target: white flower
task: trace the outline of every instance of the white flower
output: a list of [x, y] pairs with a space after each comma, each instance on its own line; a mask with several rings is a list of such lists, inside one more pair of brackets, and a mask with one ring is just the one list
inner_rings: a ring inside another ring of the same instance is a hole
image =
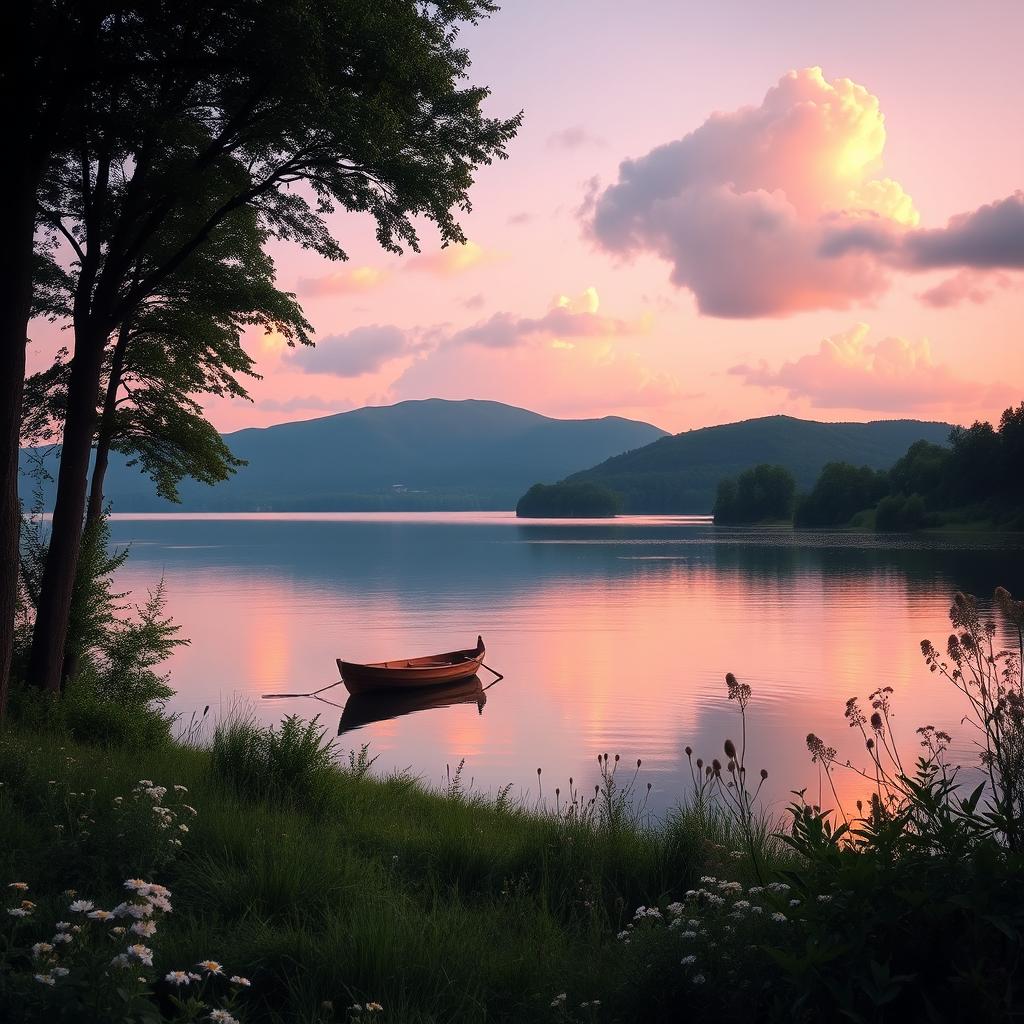
[[365, 1004], [365, 1009], [370, 1012], [383, 1012], [383, 1007], [380, 1003], [376, 1002], [369, 1002]]
[[172, 971], [165, 975], [165, 980], [170, 984], [177, 986], [188, 985], [193, 977], [187, 972], [183, 971]]
[[135, 944], [129, 946], [126, 951], [129, 956], [137, 960], [146, 966], [152, 966], [153, 950], [142, 944]]
[[734, 905], [734, 909], [740, 911], [750, 909], [751, 905], [749, 901], [743, 900], [738, 900]]
[[94, 903], [89, 900], [75, 900], [70, 904], [69, 909], [70, 911], [78, 913], [87, 913], [94, 909]]
[[29, 916], [30, 912], [23, 908], [19, 907], [17, 908], [11, 908], [7, 910], [8, 914], [13, 917], [23, 918]]
[[822, 894], [817, 896], [817, 901], [824, 904], [832, 902], [833, 898], [831, 895], [826, 895]]
[[184, 833], [189, 833], [189, 827], [183, 823], [178, 825], [178, 830]]
[[691, 980], [693, 984], [704, 984], [706, 980], [704, 974], [695, 974]]
[[771, 915], [772, 921], [780, 923], [788, 921], [787, 916], [780, 912], [776, 912]]
[[567, 997], [566, 992], [561, 992], [552, 1001], [550, 1005], [555, 1008], [562, 1006], [565, 1004]]
[[751, 913], [757, 915], [763, 914], [763, 907], [755, 905], [751, 907]]
[[230, 977], [230, 983], [245, 987], [251, 987], [251, 981], [244, 977], [235, 975]]
[[223, 968], [221, 964], [213, 960], [205, 960], [198, 962], [197, 966], [201, 968], [209, 974], [218, 975], [223, 975]]
[[58, 932], [53, 937], [53, 943], [63, 944], [70, 943], [73, 941], [73, 936], [66, 932]]
[[136, 935], [147, 938], [152, 937], [156, 932], [156, 923], [152, 921], [137, 921], [131, 926], [130, 931]]
[[801, 901], [798, 899], [792, 899], [788, 902], [790, 907], [796, 907], [800, 905]]
[[54, 948], [52, 944], [45, 942], [36, 942], [31, 948], [33, 958], [38, 958], [42, 955], [52, 953]]
[[184, 785], [176, 784], [173, 787], [176, 792], [183, 793], [187, 793], [188, 789]]
[[182, 804], [182, 808], [193, 816], [197, 816], [198, 813], [196, 809], [190, 805], [186, 804]]
[[682, 958], [680, 962], [682, 966], [689, 966], [696, 963], [697, 957], [691, 954]]
[[172, 909], [170, 902], [165, 896], [151, 894], [148, 898], [149, 904], [152, 908], [161, 910], [166, 913], [170, 913]]
[[150, 890], [150, 884], [141, 879], [129, 879], [124, 882], [124, 888], [136, 892], [140, 895], [145, 896]]
[[159, 786], [146, 787], [144, 793], [153, 800], [160, 801], [166, 795], [167, 791], [166, 787]]
[[785, 893], [790, 891], [790, 886], [785, 883], [779, 882], [775, 882], [768, 885], [768, 890], [774, 893]]
[[121, 953], [116, 956], [110, 961], [110, 965], [125, 968], [131, 967], [131, 959], [126, 953]]
[[688, 930], [680, 933], [680, 937], [686, 939], [695, 939], [697, 936], [697, 932], [692, 930]]
[[67, 930], [71, 927], [70, 922], [58, 921], [55, 926], [58, 930], [63, 931]]
[[764, 891], [764, 887], [758, 886], [752, 886], [748, 891], [750, 895], [758, 895]]
[[237, 1018], [231, 1015], [228, 1011], [221, 1009], [213, 1009], [210, 1014], [210, 1020], [216, 1022], [216, 1024], [238, 1024]]
[[673, 902], [668, 905], [666, 911], [674, 917], [680, 917], [685, 910], [684, 904], [677, 902]]
[[112, 912], [100, 909], [98, 909], [88, 913], [86, 916], [91, 919], [102, 921], [113, 919], [115, 916]]
[[623, 940], [628, 941], [631, 933], [627, 930], [621, 930], [617, 935], [617, 940]]
[[138, 781], [138, 786], [143, 787], [151, 787], [155, 784], [150, 780], [144, 779]]
[[53, 967], [50, 973], [56, 977], [65, 977], [70, 973], [68, 969], [63, 967]]
[[153, 904], [150, 902], [140, 904], [123, 902], [114, 908], [113, 915], [120, 917], [127, 917], [129, 916], [138, 920], [151, 916], [153, 912]]
[[34, 977], [36, 981], [42, 984], [52, 986], [56, 983], [54, 977], [50, 973], [46, 974], [35, 974]]
[[28, 891], [29, 887], [28, 883], [22, 882], [13, 882], [8, 884], [8, 888], [14, 889], [20, 891]]

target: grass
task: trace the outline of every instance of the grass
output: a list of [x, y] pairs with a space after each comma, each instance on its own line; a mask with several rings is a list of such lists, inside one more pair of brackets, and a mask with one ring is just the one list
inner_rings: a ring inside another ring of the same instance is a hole
[[[616, 991], [625, 963], [615, 937], [637, 907], [676, 899], [715, 868], [744, 869], [727, 852], [737, 845], [721, 817], [679, 812], [653, 828], [629, 816], [622, 801], [616, 818], [602, 826], [464, 794], [429, 792], [407, 777], [374, 778], [356, 758], [348, 770], [323, 760], [318, 743], [296, 723], [275, 750], [259, 730], [239, 725], [222, 732], [212, 752], [174, 743], [140, 749], [88, 746], [45, 732], [11, 726], [0, 738], [0, 880], [25, 880], [34, 893], [59, 892], [72, 887], [100, 901], [118, 899], [122, 879], [141, 872], [128, 837], [118, 845], [103, 839], [104, 810], [144, 777], [166, 786], [184, 785], [198, 813], [176, 859], [152, 877], [174, 892], [174, 912], [162, 926], [155, 965], [157, 976], [211, 957], [253, 978], [243, 1019], [277, 1021], [345, 1020], [350, 1004], [374, 999], [385, 1006], [387, 1020], [416, 1022], [553, 1020], [552, 997], [566, 989], [582, 1000]], [[95, 836], [74, 838], [76, 801], [85, 800], [96, 819]], [[316, 785], [306, 784], [287, 753], [318, 765]], [[57, 843], [53, 826], [68, 821]]]

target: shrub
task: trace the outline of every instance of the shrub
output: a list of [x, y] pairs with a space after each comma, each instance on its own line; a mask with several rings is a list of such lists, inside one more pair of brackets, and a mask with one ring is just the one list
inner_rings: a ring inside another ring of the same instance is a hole
[[212, 747], [212, 765], [214, 772], [231, 783], [238, 791], [251, 797], [292, 798], [304, 801], [315, 801], [324, 795], [330, 780], [339, 774], [334, 757], [334, 740], [325, 741], [326, 730], [319, 725], [319, 715], [308, 721], [294, 715], [285, 717], [278, 728], [261, 726], [251, 712], [234, 714], [216, 727]]

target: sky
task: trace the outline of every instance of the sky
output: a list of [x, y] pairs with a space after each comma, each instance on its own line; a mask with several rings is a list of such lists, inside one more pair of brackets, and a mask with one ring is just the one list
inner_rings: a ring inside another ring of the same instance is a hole
[[776, 413], [826, 420], [997, 418], [1002, 409], [1024, 399], [1024, 138], [1018, 101], [1024, 93], [1024, 5], [1017, 2], [760, 3], [581, 0], [509, 0], [498, 14], [462, 34], [474, 60], [470, 80], [490, 86], [489, 113], [505, 116], [524, 111], [524, 125], [504, 160], [481, 170], [471, 193], [473, 211], [462, 219], [468, 245], [442, 250], [429, 223], [422, 228], [422, 253], [400, 257], [380, 251], [367, 218], [340, 213], [331, 224], [351, 259], [336, 265], [296, 248], [274, 245], [279, 287], [296, 292], [317, 332], [316, 350], [290, 351], [277, 337], [254, 334], [246, 340], [265, 378], [251, 388], [253, 403], [217, 399], [207, 406], [214, 424], [226, 431], [419, 398], [491, 398], [557, 417], [628, 416], [674, 431]]

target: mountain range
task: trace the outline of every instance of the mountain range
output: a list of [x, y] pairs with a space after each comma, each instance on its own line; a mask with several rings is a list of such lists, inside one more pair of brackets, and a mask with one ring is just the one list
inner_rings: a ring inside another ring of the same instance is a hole
[[180, 506], [159, 499], [150, 480], [120, 457], [112, 454], [104, 491], [115, 512], [196, 511], [330, 511], [511, 509], [524, 491], [538, 479], [555, 479], [666, 435], [664, 431], [650, 424], [613, 416], [598, 419], [560, 420], [492, 401], [430, 399], [380, 407], [368, 407], [324, 417], [228, 433], [224, 438], [234, 454], [249, 463], [228, 480], [213, 487], [186, 479], [180, 486]]
[[613, 456], [600, 464], [571, 475], [568, 480], [602, 485], [620, 496], [624, 513], [641, 514], [711, 512], [718, 481], [761, 463], [783, 466], [793, 474], [800, 490], [810, 490], [825, 463], [839, 461], [881, 469], [891, 467], [917, 439], [946, 445], [951, 427], [946, 423], [911, 420], [892, 420], [861, 423], [827, 423], [777, 415], [693, 430], [661, 438], [641, 449]]
[[[176, 506], [157, 497], [152, 482], [119, 456], [112, 456], [105, 492], [117, 512], [200, 511], [355, 511], [512, 509], [532, 483], [568, 480], [601, 484], [619, 495], [626, 513], [699, 513], [711, 510], [718, 481], [761, 462], [783, 465], [793, 473], [801, 490], [810, 488], [824, 463], [839, 460], [881, 469], [892, 465], [918, 438], [945, 444], [950, 429], [948, 424], [910, 420], [827, 424], [780, 415], [670, 434], [648, 423], [612, 416], [596, 419], [560, 420], [494, 401], [427, 399], [353, 411], [225, 434], [230, 449], [247, 463], [229, 480], [213, 487], [185, 479], [180, 488], [182, 503]], [[52, 482], [43, 498], [52, 503]]]

